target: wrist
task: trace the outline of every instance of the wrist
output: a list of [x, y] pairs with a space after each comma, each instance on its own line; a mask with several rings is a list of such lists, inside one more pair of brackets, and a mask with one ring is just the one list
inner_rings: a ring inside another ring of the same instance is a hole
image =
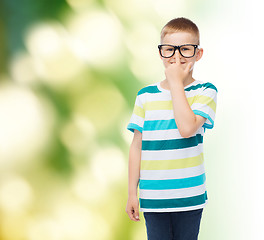
[[128, 191], [128, 196], [131, 197], [129, 196], [134, 197], [135, 196], [136, 198], [138, 194], [137, 193], [137, 188], [132, 188], [131, 190], [131, 187]]
[[173, 88], [178, 87], [176, 88], [183, 86], [184, 86], [183, 81], [183, 80], [176, 79], [173, 81], [168, 81], [169, 83], [170, 88]]
[[137, 198], [136, 199], [138, 198], [137, 194], [128, 194], [128, 198], [131, 199]]
[[133, 195], [137, 195], [137, 187], [133, 188], [135, 187], [128, 189], [128, 195], [132, 195], [133, 197]]

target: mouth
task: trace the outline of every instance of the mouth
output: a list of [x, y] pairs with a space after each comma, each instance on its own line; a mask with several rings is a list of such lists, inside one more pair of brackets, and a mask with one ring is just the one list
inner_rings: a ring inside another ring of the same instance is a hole
[[[185, 64], [185, 62], [181, 62], [181, 64]], [[169, 63], [172, 64], [176, 62], [174, 62]]]

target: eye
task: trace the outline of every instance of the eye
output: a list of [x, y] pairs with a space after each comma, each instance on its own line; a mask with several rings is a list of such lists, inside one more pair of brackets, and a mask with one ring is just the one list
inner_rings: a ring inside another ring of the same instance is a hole
[[189, 51], [191, 49], [187, 47], [184, 47], [180, 50], [185, 51]]
[[173, 51], [175, 49], [173, 48], [168, 48], [164, 50], [168, 51]]

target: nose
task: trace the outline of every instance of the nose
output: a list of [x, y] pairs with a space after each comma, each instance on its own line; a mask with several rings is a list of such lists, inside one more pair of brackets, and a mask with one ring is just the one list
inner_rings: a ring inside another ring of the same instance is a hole
[[[172, 58], [176, 59], [176, 54], [177, 56], [178, 54], [179, 58], [183, 58], [182, 57], [180, 53], [178, 47], [175, 51], [175, 52], [172, 57]], [[178, 51], [177, 52], [177, 50], [178, 50]]]

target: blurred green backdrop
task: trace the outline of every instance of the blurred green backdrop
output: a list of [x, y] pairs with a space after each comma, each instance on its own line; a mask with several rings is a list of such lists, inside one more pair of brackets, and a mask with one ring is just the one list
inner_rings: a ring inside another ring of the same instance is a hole
[[[255, 172], [258, 168], [260, 147], [257, 128], [259, 119], [257, 115], [258, 104], [257, 93], [247, 81], [258, 74], [243, 67], [243, 52], [241, 48], [254, 36], [257, 40], [261, 35], [255, 22], [262, 20], [259, 6], [240, 1], [196, 0], [87, 0], [0, 0], [0, 7], [0, 197], [0, 240], [130, 240], [147, 239], [142, 212], [140, 223], [130, 221], [125, 211], [127, 196], [127, 170], [129, 146], [133, 136], [126, 128], [131, 115], [137, 91], [145, 85], [163, 80], [164, 70], [157, 51], [161, 28], [172, 18], [184, 16], [194, 21], [201, 30], [201, 45], [205, 50], [203, 58], [196, 66], [194, 77], [206, 82], [210, 81], [217, 86], [219, 93], [215, 127], [206, 133], [204, 147], [209, 203], [203, 215], [199, 240], [258, 239], [258, 231], [251, 231], [261, 224], [257, 209], [262, 205], [258, 198], [253, 188]], [[256, 161], [254, 165], [249, 164], [248, 159]], [[261, 54], [253, 57], [259, 61]], [[245, 207], [254, 205], [256, 209]]]

